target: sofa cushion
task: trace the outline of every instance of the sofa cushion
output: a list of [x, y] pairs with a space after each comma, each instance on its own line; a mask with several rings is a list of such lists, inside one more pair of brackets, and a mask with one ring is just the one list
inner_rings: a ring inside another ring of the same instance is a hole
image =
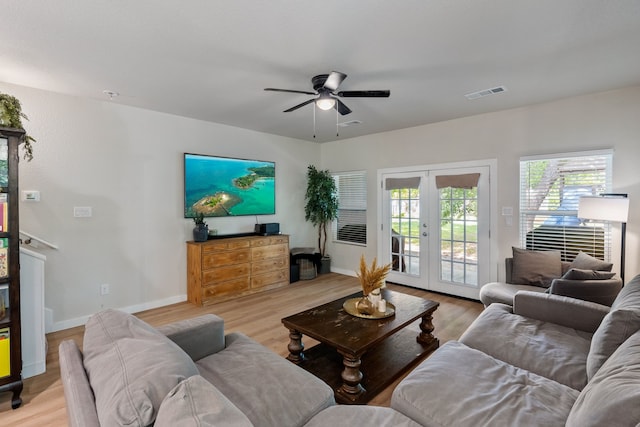
[[563, 425], [579, 392], [556, 382], [498, 360], [478, 350], [470, 348], [459, 342], [449, 341], [423, 362], [398, 384], [392, 395], [391, 407], [408, 416], [423, 426], [474, 426], [559, 426]]
[[640, 310], [640, 275], [637, 275], [622, 288], [615, 300], [611, 306], [611, 310], [615, 310], [621, 308], [625, 309]]
[[178, 321], [158, 327], [157, 330], [177, 344], [184, 351], [189, 355], [192, 360], [196, 361], [210, 354], [217, 352], [224, 348], [224, 320], [218, 316], [211, 314], [205, 314], [203, 315]]
[[492, 304], [481, 313], [460, 338], [460, 341], [469, 347], [479, 350], [497, 359], [555, 381], [580, 391], [587, 383], [586, 362], [589, 350], [591, 334], [567, 327], [518, 315], [512, 314], [511, 307], [500, 304]]
[[169, 392], [162, 402], [160, 406], [154, 427], [211, 427], [223, 425], [238, 427], [248, 427], [253, 426], [248, 418], [224, 396], [221, 392], [199, 375], [195, 375], [181, 382]]
[[70, 339], [60, 342], [59, 349], [60, 377], [63, 384], [63, 388], [67, 409], [67, 417], [69, 427], [88, 427], [100, 425], [96, 409], [94, 397], [83, 363], [83, 356], [75, 341]]
[[566, 425], [570, 427], [609, 426], [635, 426], [640, 425], [640, 365], [640, 332], [636, 332], [617, 349], [594, 376], [578, 397], [569, 415]]
[[552, 280], [561, 276], [562, 272], [561, 254], [560, 251], [542, 251], [526, 250], [514, 247], [512, 247], [513, 257], [512, 275], [511, 279], [514, 284], [523, 284], [544, 287], [550, 286]]
[[520, 285], [501, 282], [494, 282], [483, 285], [480, 291], [479, 297], [484, 306], [488, 306], [493, 303], [500, 303], [508, 305], [513, 305], [513, 300], [516, 293], [520, 291], [545, 292], [545, 289], [538, 286], [524, 285]]
[[590, 380], [611, 354], [629, 337], [640, 329], [640, 274], [622, 288], [611, 307], [610, 311], [604, 318], [601, 324], [595, 332], [591, 343], [591, 347], [587, 361], [587, 375]]
[[613, 264], [594, 257], [583, 252], [579, 252], [576, 257], [571, 263], [570, 268], [574, 268], [587, 270], [611, 271]]
[[613, 272], [592, 270], [588, 270], [575, 268], [570, 268], [562, 277], [562, 279], [573, 280], [604, 280], [611, 279], [616, 274]]
[[375, 427], [379, 426], [408, 427], [420, 427], [420, 425], [406, 416], [388, 407], [348, 405], [337, 405], [323, 410], [311, 419], [309, 423], [305, 424], [305, 427], [349, 427], [368, 426]]
[[333, 389], [321, 380], [277, 354], [241, 333], [231, 333], [226, 336], [226, 349], [197, 361], [197, 365], [201, 375], [219, 390], [258, 427], [267, 426], [279, 427], [286, 426], [291, 427], [302, 426], [323, 409], [335, 404]]
[[86, 324], [83, 345], [84, 365], [95, 396], [97, 412], [101, 425], [147, 426], [153, 422], [161, 402], [168, 392], [185, 378], [198, 374], [195, 364], [177, 345], [149, 325], [132, 315], [111, 309], [94, 314]]

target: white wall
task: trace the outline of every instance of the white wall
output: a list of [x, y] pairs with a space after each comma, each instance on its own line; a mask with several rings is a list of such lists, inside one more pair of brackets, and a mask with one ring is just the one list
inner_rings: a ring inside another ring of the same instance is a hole
[[[21, 228], [60, 246], [59, 250], [40, 249], [47, 257], [45, 302], [53, 312], [54, 330], [83, 323], [87, 316], [106, 306], [135, 311], [184, 300], [186, 291], [186, 241], [191, 239], [192, 222], [183, 218], [182, 152], [191, 152], [277, 161], [277, 215], [261, 217], [262, 222], [280, 222], [283, 232], [291, 235], [291, 246], [307, 246], [315, 242], [316, 232], [303, 218], [306, 165], [313, 164], [335, 171], [368, 170], [369, 241], [367, 248], [330, 243], [328, 249], [338, 272], [353, 272], [363, 252], [370, 259], [377, 254], [377, 196], [376, 175], [377, 169], [485, 159], [498, 159], [498, 207], [512, 206], [518, 219], [518, 164], [519, 156], [609, 148], [614, 148], [614, 191], [630, 193], [631, 203], [627, 235], [627, 279], [640, 272], [638, 253], [640, 229], [640, 174], [636, 173], [640, 157], [640, 86], [412, 128], [324, 144], [311, 143], [99, 101], [78, 98], [0, 83], [0, 90], [18, 96], [31, 120], [24, 125], [36, 139], [33, 162], [20, 164], [20, 189], [41, 191], [41, 202], [20, 202]], [[498, 240], [499, 260], [509, 255], [511, 246], [519, 243], [517, 221], [510, 228], [499, 218], [499, 228], [492, 233]], [[208, 224], [222, 233], [251, 231], [254, 217], [209, 219]], [[73, 206], [92, 206], [93, 218], [73, 218]], [[99, 284], [110, 283], [111, 294], [99, 296]]]
[[[122, 106], [106, 101], [89, 100], [0, 83], [0, 90], [18, 97], [30, 119], [24, 126], [35, 139], [33, 161], [20, 163], [20, 190], [40, 190], [41, 202], [20, 202], [21, 229], [58, 245], [60, 250], [37, 248], [47, 257], [45, 305], [53, 311], [54, 330], [82, 324], [88, 315], [107, 307], [136, 311], [186, 300], [186, 240], [192, 240], [193, 221], [183, 218], [183, 153], [188, 152], [276, 161], [276, 215], [258, 217], [261, 222], [281, 222], [281, 232], [291, 235], [291, 246], [304, 246], [314, 241], [315, 231], [304, 219], [304, 198], [307, 164], [318, 163], [320, 151], [318, 144], [275, 136], [141, 109]], [[208, 219], [208, 225], [223, 234], [252, 231], [255, 217]], [[73, 206], [90, 206], [94, 210], [92, 218], [73, 218]], [[99, 286], [102, 282], [110, 284], [110, 295], [100, 297]]]
[[[614, 149], [614, 191], [628, 193], [630, 198], [630, 214], [627, 229], [626, 278], [630, 279], [640, 272], [639, 245], [640, 233], [640, 128], [640, 86], [567, 99], [560, 101], [448, 121], [429, 125], [323, 144], [322, 149], [322, 167], [333, 171], [368, 170], [368, 243], [366, 248], [336, 243], [329, 244], [327, 250], [332, 256], [332, 268], [342, 272], [351, 272], [356, 268], [362, 253], [370, 260], [377, 254], [377, 232], [379, 228], [376, 174], [378, 169], [466, 161], [480, 159], [497, 159], [498, 168], [497, 207], [514, 207], [514, 226], [507, 226], [502, 216], [498, 220], [498, 229], [492, 231], [492, 236], [497, 239], [499, 255], [495, 259], [502, 260], [511, 254], [511, 246], [519, 246], [518, 217], [518, 189], [519, 157], [528, 155], [569, 152], [610, 148]], [[619, 243], [614, 243], [613, 262], [619, 267]], [[619, 242], [619, 235], [615, 234], [613, 242]]]

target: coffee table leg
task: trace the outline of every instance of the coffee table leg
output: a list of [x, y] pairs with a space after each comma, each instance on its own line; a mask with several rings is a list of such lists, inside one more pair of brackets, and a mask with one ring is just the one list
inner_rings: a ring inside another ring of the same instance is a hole
[[302, 342], [302, 334], [298, 331], [294, 329], [291, 329], [289, 335], [290, 341], [288, 345], [288, 349], [290, 353], [287, 357], [287, 359], [294, 363], [298, 364], [304, 361], [304, 355], [303, 351], [304, 349], [304, 345]]
[[341, 375], [343, 383], [337, 392], [351, 401], [356, 401], [365, 390], [360, 383], [363, 377], [362, 373], [360, 370], [361, 360], [359, 357], [339, 351], [339, 352], [343, 357], [343, 361], [344, 369]]
[[434, 308], [423, 315], [420, 325], [421, 333], [417, 336], [417, 341], [426, 345], [434, 345], [436, 349], [439, 345], [439, 340], [432, 334], [434, 327], [432, 321], [433, 318], [432, 315], [438, 307], [434, 307]]

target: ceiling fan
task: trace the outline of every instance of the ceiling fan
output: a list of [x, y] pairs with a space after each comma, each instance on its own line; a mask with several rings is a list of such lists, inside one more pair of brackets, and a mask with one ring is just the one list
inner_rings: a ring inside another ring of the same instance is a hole
[[333, 70], [330, 74], [323, 74], [314, 76], [311, 80], [315, 92], [295, 90], [271, 88], [265, 88], [264, 91], [271, 91], [295, 93], [299, 93], [311, 95], [317, 95], [317, 97], [306, 101], [292, 107], [283, 112], [291, 112], [313, 102], [322, 110], [329, 110], [334, 108], [342, 115], [350, 114], [353, 111], [343, 103], [338, 97], [390, 97], [390, 90], [341, 91], [336, 92], [341, 83], [346, 79], [347, 75]]

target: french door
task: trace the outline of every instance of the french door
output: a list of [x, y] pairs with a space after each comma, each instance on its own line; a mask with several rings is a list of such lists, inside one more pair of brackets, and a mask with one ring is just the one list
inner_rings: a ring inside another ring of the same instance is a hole
[[378, 251], [385, 263], [392, 262], [392, 269], [388, 276], [389, 281], [429, 290], [477, 299], [479, 287], [489, 281], [490, 261], [490, 203], [489, 166], [473, 166], [397, 172], [389, 171], [381, 173], [382, 209], [381, 215], [382, 221], [378, 242], [381, 246]]

